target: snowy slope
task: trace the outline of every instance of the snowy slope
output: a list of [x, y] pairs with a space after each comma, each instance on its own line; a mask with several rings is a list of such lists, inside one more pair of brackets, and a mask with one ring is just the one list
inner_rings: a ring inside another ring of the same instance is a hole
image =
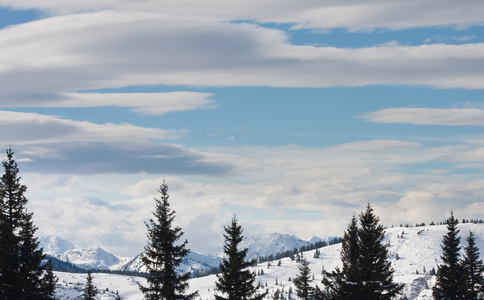
[[[416, 299], [420, 300], [431, 299], [431, 290], [435, 279], [428, 274], [431, 269], [441, 263], [440, 255], [441, 251], [440, 245], [443, 236], [447, 231], [446, 227], [442, 225], [410, 228], [387, 228], [386, 241], [390, 243], [390, 259], [395, 270], [395, 281], [405, 283], [404, 294], [410, 299]], [[286, 258], [281, 260], [282, 264], [278, 267], [274, 265], [268, 268], [266, 264], [260, 264], [250, 269], [257, 273], [260, 269], [264, 269], [264, 275], [258, 276], [256, 280], [269, 290], [268, 300], [276, 289], [283, 291], [286, 298], [290, 287], [295, 290], [291, 280], [298, 274], [297, 263]], [[113, 291], [119, 290], [119, 294], [126, 300], [142, 299], [142, 295], [139, 291], [138, 283], [145, 283], [143, 278], [137, 277], [101, 274], [94, 274], [94, 283], [99, 289]], [[309, 262], [314, 278], [313, 284], [320, 285], [322, 269], [329, 271], [341, 265], [339, 254], [341, 244], [320, 248], [321, 258], [313, 258], [314, 249], [303, 254]], [[56, 273], [61, 287], [58, 291], [59, 296], [70, 293], [77, 296], [76, 289], [82, 288], [85, 281], [85, 274]], [[198, 290], [202, 300], [214, 299], [214, 288], [216, 276], [212, 275], [206, 277], [190, 279], [190, 291]], [[475, 233], [477, 246], [482, 250], [484, 249], [484, 224], [459, 224], [462, 245], [466, 245], [465, 238], [470, 230]], [[113, 299], [113, 293], [105, 292], [99, 299]], [[426, 272], [422, 272], [425, 266]]]

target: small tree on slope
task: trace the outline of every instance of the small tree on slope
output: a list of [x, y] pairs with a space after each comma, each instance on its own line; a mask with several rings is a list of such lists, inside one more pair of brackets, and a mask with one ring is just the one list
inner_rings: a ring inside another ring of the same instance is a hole
[[98, 293], [97, 287], [93, 285], [93, 277], [91, 271], [88, 271], [86, 280], [86, 284], [83, 290], [81, 297], [84, 300], [95, 300]]
[[180, 275], [176, 272], [178, 267], [189, 252], [186, 247], [187, 241], [177, 244], [183, 233], [180, 227], [173, 227], [172, 223], [175, 217], [175, 212], [169, 208], [168, 197], [168, 185], [163, 181], [159, 190], [161, 196], [160, 200], [155, 198], [156, 204], [155, 212], [153, 212], [154, 219], [150, 219], [149, 223], [146, 223], [147, 229], [148, 244], [142, 257], [142, 262], [146, 266], [148, 275], [146, 279], [148, 283], [147, 287], [140, 285], [140, 290], [144, 293], [145, 299], [153, 300], [158, 299], [165, 299], [169, 300], [180, 299], [191, 299], [195, 297], [197, 293], [183, 295], [189, 286], [189, 272]]
[[312, 298], [313, 293], [314, 289], [310, 284], [311, 280], [311, 271], [309, 266], [309, 262], [305, 259], [302, 259], [298, 265], [299, 273], [293, 281], [295, 288], [298, 297], [304, 300], [308, 300]]
[[442, 255], [441, 257], [443, 264], [439, 266], [436, 283], [433, 288], [433, 293], [434, 299], [440, 299], [446, 297], [455, 300], [464, 299], [465, 289], [465, 277], [463, 268], [459, 261], [460, 253], [460, 238], [458, 235], [459, 231], [457, 228], [458, 221], [454, 217], [451, 211], [451, 215], [447, 222], [447, 227], [448, 231], [446, 235], [443, 236], [442, 249]]
[[20, 183], [19, 170], [17, 164], [14, 159], [12, 149], [7, 149], [7, 160], [3, 162], [5, 172], [0, 181], [0, 295], [0, 299], [54, 299], [54, 292], [56, 280], [49, 265], [44, 263], [45, 256], [39, 246], [35, 233], [37, 229], [32, 220], [33, 214], [27, 211], [28, 200], [25, 196], [27, 187]]
[[464, 249], [464, 256], [461, 262], [463, 269], [465, 277], [465, 299], [477, 299], [480, 292], [483, 292], [484, 286], [484, 277], [483, 279], [484, 266], [483, 261], [479, 259], [479, 249], [480, 248], [476, 247], [474, 232], [470, 232], [466, 240], [468, 245]]
[[226, 256], [220, 265], [221, 274], [217, 275], [216, 290], [228, 296], [224, 297], [216, 293], [215, 296], [216, 300], [261, 300], [266, 294], [258, 294], [256, 286], [254, 284], [255, 278], [255, 274], [246, 268], [254, 264], [254, 261], [245, 261], [246, 255], [248, 250], [247, 248], [240, 250], [237, 248], [243, 239], [242, 232], [243, 232], [242, 227], [237, 223], [237, 219], [234, 215], [230, 226], [224, 226], [225, 232], [224, 236], [225, 240], [224, 247], [224, 252]]

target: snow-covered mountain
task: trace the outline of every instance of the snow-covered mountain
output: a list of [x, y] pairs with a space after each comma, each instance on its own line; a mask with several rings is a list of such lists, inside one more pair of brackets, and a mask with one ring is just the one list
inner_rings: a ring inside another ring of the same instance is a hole
[[81, 268], [86, 269], [116, 270], [123, 266], [130, 258], [122, 258], [107, 252], [101, 248], [96, 246], [82, 249], [75, 249], [69, 250], [60, 255], [56, 256], [63, 261], [69, 262]]
[[260, 233], [252, 236], [246, 237], [245, 236], [243, 240], [240, 245], [241, 248], [249, 248], [247, 255], [248, 259], [253, 259], [262, 256], [266, 256], [271, 254], [275, 254], [279, 252], [283, 252], [295, 249], [295, 248], [299, 249], [303, 246], [309, 245], [309, 241], [304, 241], [300, 239], [293, 235], [284, 234], [276, 233]]
[[48, 254], [54, 256], [62, 254], [65, 252], [76, 248], [73, 244], [66, 240], [60, 237], [52, 235], [49, 236], [44, 236], [39, 239], [39, 247], [44, 249], [43, 250], [44, 254]]
[[[385, 242], [389, 242], [389, 258], [395, 271], [394, 281], [405, 284], [404, 294], [409, 299], [423, 300], [432, 299], [432, 287], [435, 283], [435, 276], [430, 275], [431, 269], [442, 263], [440, 259], [442, 238], [447, 232], [446, 226], [442, 225], [407, 228], [388, 228], [385, 237]], [[292, 280], [298, 273], [297, 263], [285, 257], [281, 262], [281, 266], [274, 265], [269, 268], [267, 264], [259, 264], [251, 268], [256, 272], [261, 269], [265, 270], [263, 275], [257, 276], [256, 281], [266, 286], [269, 293], [266, 299], [270, 299], [276, 290], [281, 291], [287, 300], [290, 287], [293, 292], [293, 298], [295, 298], [295, 290]], [[112, 291], [119, 291], [120, 296], [126, 300], [142, 299], [142, 295], [138, 288], [138, 283], [146, 284], [145, 279], [140, 277], [113, 275], [109, 274], [94, 274], [94, 284], [101, 292], [100, 299], [114, 299]], [[314, 258], [312, 254], [315, 250], [305, 252], [304, 257], [309, 261], [309, 265], [314, 276], [313, 284], [320, 284], [322, 277], [322, 270], [330, 271], [337, 266], [341, 266], [340, 255], [341, 244], [319, 248], [321, 254], [319, 258]], [[61, 299], [72, 299], [79, 295], [80, 288], [85, 281], [85, 274], [55, 272], [59, 279], [57, 294]], [[198, 290], [201, 299], [208, 300], [214, 299], [214, 291], [216, 276], [211, 275], [204, 277], [191, 279], [189, 292]], [[461, 244], [465, 246], [465, 238], [470, 231], [474, 232], [476, 239], [476, 245], [481, 251], [481, 260], [484, 254], [484, 224], [460, 224], [458, 227], [460, 231]]]

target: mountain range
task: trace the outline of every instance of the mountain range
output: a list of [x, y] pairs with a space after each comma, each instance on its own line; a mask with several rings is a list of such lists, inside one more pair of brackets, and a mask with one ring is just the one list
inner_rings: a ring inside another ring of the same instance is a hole
[[[78, 248], [68, 241], [58, 236], [44, 236], [39, 239], [40, 245], [43, 249], [45, 253], [62, 261], [67, 262], [85, 270], [102, 270], [119, 271], [146, 272], [139, 255], [130, 258], [118, 256], [108, 252], [97, 246], [93, 246], [85, 248]], [[249, 249], [247, 255], [247, 259], [254, 259], [295, 249], [299, 249], [303, 246], [308, 246], [316, 242], [324, 241], [323, 239], [314, 237], [309, 241], [302, 240], [293, 235], [274, 233], [258, 233], [258, 234], [244, 238], [241, 247]], [[179, 269], [180, 272], [193, 272], [206, 271], [218, 267], [224, 252], [220, 249], [213, 253], [200, 253], [193, 251], [189, 253], [182, 264]]]

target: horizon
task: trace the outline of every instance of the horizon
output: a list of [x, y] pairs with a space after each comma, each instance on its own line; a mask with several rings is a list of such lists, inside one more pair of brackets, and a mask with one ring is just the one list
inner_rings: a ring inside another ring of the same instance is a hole
[[307, 240], [314, 236], [341, 236], [353, 214], [359, 214], [370, 201], [382, 224], [412, 224], [446, 219], [450, 211], [467, 219], [484, 219], [484, 15], [484, 3], [470, 1], [435, 3], [366, 1], [342, 5], [334, 2], [284, 1], [229, 3], [188, 1], [183, 5], [177, 2], [98, 1], [62, 2], [49, 0], [16, 2], [0, 0], [0, 140], [4, 149], [12, 147], [19, 168], [38, 235], [57, 235], [82, 248], [94, 244], [116, 255], [132, 256], [140, 252], [146, 243], [145, 222], [154, 210], [159, 184], [166, 178], [171, 208], [176, 212], [175, 223], [183, 229], [190, 249], [201, 252], [223, 243], [223, 228], [235, 213], [248, 236], [256, 232], [282, 232]]

